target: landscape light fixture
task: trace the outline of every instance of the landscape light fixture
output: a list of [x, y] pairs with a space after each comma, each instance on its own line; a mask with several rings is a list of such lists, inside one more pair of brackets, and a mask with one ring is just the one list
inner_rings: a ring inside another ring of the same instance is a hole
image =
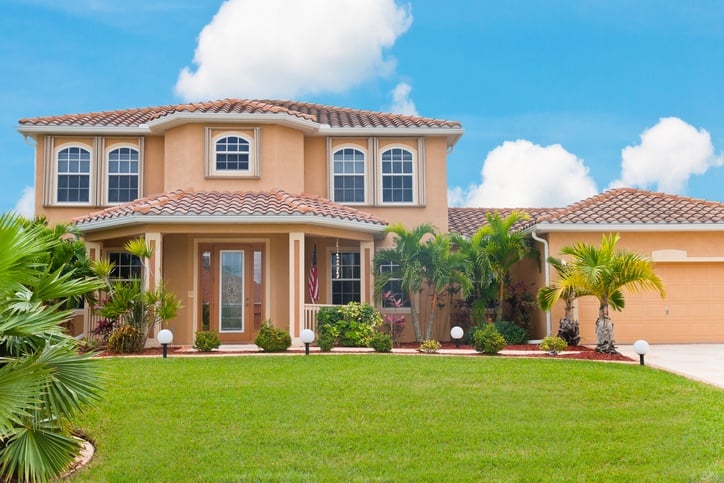
[[648, 353], [649, 349], [649, 345], [647, 341], [641, 339], [634, 342], [633, 346], [633, 350], [639, 355], [640, 359], [640, 365], [643, 366], [644, 364], [644, 356]]
[[455, 326], [451, 328], [450, 332], [451, 338], [455, 341], [456, 347], [456, 348], [460, 349], [460, 343], [464, 333], [463, 329], [459, 326]]
[[167, 358], [167, 349], [168, 345], [172, 342], [173, 338], [173, 334], [169, 329], [163, 329], [158, 332], [157, 338], [158, 342], [162, 345], [163, 351], [163, 358]]
[[315, 336], [314, 332], [310, 329], [304, 329], [301, 333], [300, 337], [302, 342], [305, 344], [305, 355], [309, 355], [309, 346], [314, 340]]

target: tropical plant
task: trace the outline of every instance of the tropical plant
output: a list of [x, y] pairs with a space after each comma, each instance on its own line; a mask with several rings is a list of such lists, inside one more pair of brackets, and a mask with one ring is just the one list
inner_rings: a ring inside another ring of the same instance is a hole
[[[559, 321], [559, 325], [558, 336], [564, 340], [570, 345], [578, 345], [580, 342], [580, 334], [579, 321], [573, 317], [573, 304], [577, 295], [573, 287], [568, 287], [561, 294], [561, 298], [565, 301], [564, 315]], [[568, 277], [569, 266], [564, 260], [549, 256], [548, 263], [552, 265], [556, 270], [561, 279]], [[539, 305], [543, 306], [540, 299], [541, 296], [545, 297], [545, 291], [539, 291], [538, 295], [539, 299]]]
[[[399, 223], [387, 227], [386, 232], [394, 235], [393, 247], [380, 250], [375, 254], [373, 262], [377, 276], [375, 282], [376, 290], [379, 294], [390, 279], [400, 279], [402, 288], [405, 292], [410, 305], [412, 324], [416, 341], [422, 342], [423, 336], [419, 318], [419, 312], [415, 302], [417, 296], [422, 293], [425, 285], [428, 268], [430, 264], [428, 250], [425, 250], [423, 244], [426, 237], [433, 236], [436, 232], [432, 224], [421, 224], [409, 230]], [[399, 269], [380, 274], [380, 266], [391, 263]]]
[[661, 280], [655, 273], [650, 259], [628, 250], [617, 250], [616, 246], [620, 238], [619, 234], [603, 235], [600, 247], [584, 243], [578, 243], [561, 248], [561, 253], [571, 257], [568, 267], [553, 284], [540, 290], [537, 298], [543, 310], [549, 310], [556, 301], [573, 291], [579, 296], [592, 296], [597, 298], [599, 303], [599, 313], [595, 324], [596, 336], [596, 350], [603, 353], [616, 353], [613, 324], [609, 316], [609, 306], [616, 310], [622, 310], [625, 304], [623, 292], [624, 288], [636, 292], [647, 290], [656, 290], [663, 297], [665, 293]]
[[427, 354], [436, 353], [441, 348], [441, 344], [438, 341], [430, 339], [426, 339], [420, 344], [419, 349], [420, 352], [429, 353]]
[[504, 218], [498, 213], [486, 213], [487, 224], [480, 229], [480, 235], [484, 240], [484, 248], [490, 268], [494, 276], [495, 282], [498, 288], [498, 302], [496, 306], [496, 320], [502, 320], [502, 312], [504, 300], [504, 291], [511, 267], [516, 263], [532, 254], [530, 239], [523, 231], [512, 231], [513, 224], [529, 219], [528, 215], [521, 211], [514, 211]]
[[391, 338], [389, 334], [382, 332], [377, 332], [371, 337], [369, 345], [377, 352], [391, 352], [393, 343]]
[[72, 462], [79, 449], [79, 442], [72, 434], [72, 420], [81, 411], [98, 400], [100, 394], [99, 377], [95, 362], [89, 359], [90, 355], [78, 355], [78, 341], [63, 332], [61, 325], [70, 318], [69, 302], [83, 297], [103, 286], [99, 280], [81, 276], [81, 268], [54, 263], [52, 255], [65, 241], [41, 223], [32, 223], [14, 214], [0, 215], [0, 478], [5, 480], [44, 481], [57, 476]]
[[255, 340], [255, 344], [261, 348], [265, 352], [282, 352], [287, 350], [287, 348], [291, 346], [291, 336], [287, 331], [273, 326], [270, 320], [267, 320], [263, 322]]
[[506, 346], [506, 341], [500, 333], [496, 329], [495, 325], [486, 323], [475, 331], [472, 337], [472, 344], [475, 350], [479, 352], [491, 355], [497, 353]]
[[202, 331], [197, 331], [195, 334], [195, 341], [193, 347], [201, 352], [209, 352], [213, 350], [218, 348], [221, 344], [219, 337], [217, 332], [213, 331], [204, 330]]
[[403, 299], [395, 296], [390, 290], [382, 294], [383, 306], [393, 308], [393, 313], [385, 313], [384, 318], [383, 328], [389, 335], [393, 345], [398, 342], [405, 326], [405, 316], [400, 314], [398, 311], [403, 307]]
[[[130, 325], [136, 328], [144, 335], [134, 349], [135, 353], [142, 350], [145, 343], [145, 336], [153, 326], [161, 327], [169, 320], [175, 317], [180, 307], [180, 303], [174, 294], [166, 289], [165, 285], [159, 281], [153, 289], [144, 290], [140, 280], [122, 281], [111, 281], [110, 276], [114, 267], [113, 263], [104, 258], [93, 264], [93, 269], [96, 275], [105, 281], [105, 294], [101, 297], [103, 301], [98, 311], [101, 316], [111, 320], [116, 328], [126, 325]], [[148, 261], [152, 255], [152, 250], [143, 239], [132, 239], [123, 246], [125, 250], [139, 258], [143, 267], [147, 267]], [[144, 271], [151, 273], [148, 269]]]
[[556, 354], [566, 349], [568, 345], [566, 341], [561, 338], [556, 336], [552, 337], [549, 336], [544, 338], [539, 345], [540, 350], [548, 351], [552, 354]]
[[382, 317], [376, 309], [371, 304], [361, 304], [357, 302], [351, 302], [343, 306], [322, 307], [317, 315], [317, 329], [320, 335], [325, 334], [333, 334], [335, 342], [347, 347], [367, 347], [375, 330], [382, 322]]

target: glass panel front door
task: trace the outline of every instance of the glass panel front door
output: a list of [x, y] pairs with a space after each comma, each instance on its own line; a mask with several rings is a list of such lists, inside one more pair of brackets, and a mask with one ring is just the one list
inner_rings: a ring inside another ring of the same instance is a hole
[[220, 332], [244, 332], [244, 250], [220, 250], [220, 256], [219, 310], [220, 316]]

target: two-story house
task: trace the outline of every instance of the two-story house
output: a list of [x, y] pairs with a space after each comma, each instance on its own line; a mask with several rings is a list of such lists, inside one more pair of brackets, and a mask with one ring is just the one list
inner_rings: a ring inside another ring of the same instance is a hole
[[[269, 319], [297, 339], [303, 327], [311, 325], [320, 304], [343, 304], [351, 301], [374, 302], [372, 260], [375, 250], [392, 242], [383, 231], [389, 223], [401, 222], [408, 227], [430, 222], [444, 233], [448, 228], [446, 157], [464, 131], [458, 122], [285, 101], [230, 99], [220, 101], [21, 119], [18, 132], [35, 140], [36, 215], [45, 215], [51, 224], [73, 221], [86, 240], [91, 258], [107, 257], [116, 264], [115, 278], [126, 279], [140, 276], [141, 264], [121, 248], [128, 240], [143, 236], [154, 252], [142, 278], [149, 287], [161, 281], [180, 298], [183, 308], [170, 324], [176, 344], [192, 344], [195, 331], [206, 327], [219, 332], [222, 343], [252, 342], [263, 320]], [[313, 262], [318, 272], [318, 301], [310, 298], [308, 278]], [[91, 317], [86, 316], [84, 332], [91, 330]]]

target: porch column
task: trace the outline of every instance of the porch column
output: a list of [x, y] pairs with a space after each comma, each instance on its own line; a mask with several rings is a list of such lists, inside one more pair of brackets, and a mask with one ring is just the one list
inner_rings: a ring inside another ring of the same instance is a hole
[[[150, 259], [144, 263], [144, 275], [143, 280], [144, 290], [155, 290], [162, 281], [162, 274], [161, 270], [163, 254], [162, 235], [156, 232], [144, 233], [144, 238], [152, 253]], [[153, 336], [156, 338], [160, 329], [156, 324], [153, 328]]]
[[305, 237], [304, 233], [298, 232], [289, 233], [289, 332], [294, 345], [298, 345], [301, 343], [299, 339], [301, 333], [304, 314], [304, 295], [305, 282], [304, 267]]
[[367, 303], [374, 304], [374, 279], [373, 266], [374, 242], [370, 241], [360, 241], [360, 291], [361, 303]]
[[[87, 303], [84, 305], [83, 324], [83, 333], [87, 338], [90, 333], [96, 327], [91, 327], [91, 323], [95, 326], [96, 321], [91, 304]], [[85, 242], [87, 256], [92, 262], [101, 259], [102, 247], [101, 243], [95, 242]]]

